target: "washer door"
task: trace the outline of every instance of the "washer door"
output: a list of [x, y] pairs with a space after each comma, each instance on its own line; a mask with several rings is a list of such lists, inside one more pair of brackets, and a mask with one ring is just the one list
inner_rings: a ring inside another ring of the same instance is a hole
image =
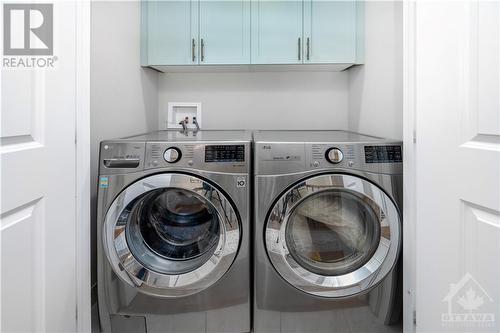
[[239, 218], [230, 202], [224, 194], [210, 184], [195, 176], [177, 173], [154, 175], [140, 180], [132, 184], [119, 194], [110, 207], [105, 218], [103, 234], [104, 249], [114, 271], [122, 280], [146, 294], [164, 297], [176, 297], [185, 296], [199, 292], [211, 286], [226, 273], [234, 260], [238, 250], [241, 235]]
[[265, 243], [269, 258], [276, 270], [288, 283], [309, 294], [332, 298], [352, 296], [369, 290], [377, 284], [390, 272], [398, 257], [401, 235], [401, 223], [399, 213], [391, 199], [375, 185], [361, 178], [350, 175], [338, 174], [331, 174], [313, 177], [299, 183], [286, 191], [274, 205], [268, 215], [265, 231]]

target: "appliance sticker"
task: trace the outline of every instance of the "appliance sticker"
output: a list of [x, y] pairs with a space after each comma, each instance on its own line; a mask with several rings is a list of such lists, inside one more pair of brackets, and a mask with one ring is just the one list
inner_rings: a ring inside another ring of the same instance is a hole
[[108, 177], [100, 177], [99, 186], [101, 188], [108, 188], [109, 186], [109, 181]]

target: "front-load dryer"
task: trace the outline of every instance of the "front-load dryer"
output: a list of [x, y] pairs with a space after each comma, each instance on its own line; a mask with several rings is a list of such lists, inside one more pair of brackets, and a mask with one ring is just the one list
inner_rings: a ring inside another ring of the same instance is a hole
[[254, 331], [267, 333], [276, 332], [390, 332], [401, 331], [401, 312], [402, 302], [400, 253], [402, 245], [402, 143], [343, 131], [259, 131], [254, 133], [255, 162], [255, 196]]
[[102, 142], [100, 146], [98, 204], [98, 301], [101, 329], [105, 332], [125, 333], [182, 332], [250, 332], [250, 269], [249, 238], [251, 133], [240, 131], [201, 131], [195, 132], [161, 131], [138, 136]]

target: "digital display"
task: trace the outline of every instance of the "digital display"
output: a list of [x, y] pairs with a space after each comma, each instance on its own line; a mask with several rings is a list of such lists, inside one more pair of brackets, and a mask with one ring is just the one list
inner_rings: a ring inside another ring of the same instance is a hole
[[245, 158], [245, 145], [206, 145], [205, 148], [205, 162], [209, 163], [210, 162], [244, 162]]
[[402, 162], [402, 155], [401, 146], [397, 145], [392, 145], [388, 146], [365, 146], [365, 163], [393, 163]]

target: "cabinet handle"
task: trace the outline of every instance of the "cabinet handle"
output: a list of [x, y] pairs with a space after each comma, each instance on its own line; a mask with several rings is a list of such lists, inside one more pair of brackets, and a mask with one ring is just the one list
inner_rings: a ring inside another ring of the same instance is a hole
[[306, 55], [306, 59], [309, 60], [310, 60], [310, 38], [308, 37], [306, 41], [307, 48]]
[[193, 37], [192, 42], [192, 62], [194, 62], [196, 58], [195, 53], [195, 40]]
[[204, 60], [204, 40], [202, 37], [201, 42], [201, 62], [205, 61]]
[[299, 36], [298, 41], [298, 60], [301, 60], [301, 39]]

